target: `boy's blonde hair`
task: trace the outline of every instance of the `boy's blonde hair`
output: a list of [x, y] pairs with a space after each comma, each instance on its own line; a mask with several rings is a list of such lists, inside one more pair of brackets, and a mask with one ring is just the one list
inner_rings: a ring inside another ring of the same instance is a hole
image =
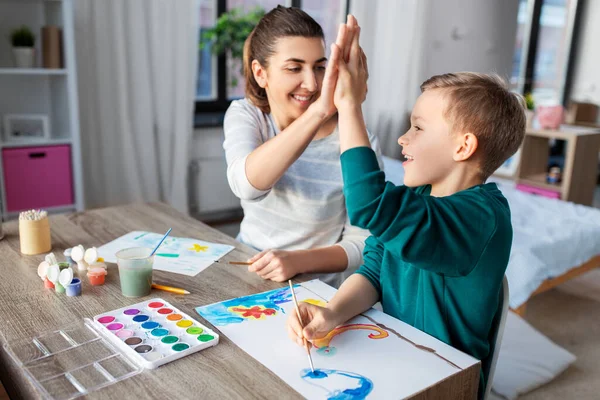
[[441, 89], [445, 91], [448, 97], [448, 106], [444, 113], [444, 117], [448, 119], [452, 128], [452, 132], [471, 132], [478, 138], [478, 147], [474, 155], [479, 162], [481, 176], [485, 180], [511, 156], [517, 151], [524, 138], [526, 121], [525, 112], [525, 103], [523, 97], [509, 90], [504, 80], [497, 75], [491, 75], [469, 72], [460, 72], [434, 76], [424, 82], [421, 86], [421, 92], [436, 89]]

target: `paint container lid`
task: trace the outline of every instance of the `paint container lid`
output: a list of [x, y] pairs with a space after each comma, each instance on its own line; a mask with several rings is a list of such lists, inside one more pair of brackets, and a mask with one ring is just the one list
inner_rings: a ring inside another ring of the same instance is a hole
[[68, 285], [72, 282], [74, 274], [73, 275], [73, 271], [71, 268], [67, 268], [60, 271], [60, 272], [58, 280], [59, 282], [63, 287]]
[[92, 264], [96, 262], [98, 258], [98, 253], [96, 248], [92, 246], [92, 248], [87, 249], [84, 254], [84, 261], [89, 264]]
[[70, 258], [71, 254], [72, 249], [70, 248], [66, 248], [68, 249], [64, 250], [63, 255], [68, 258], [69, 256]]
[[76, 262], [82, 261], [84, 257], [84, 249], [82, 245], [78, 245], [78, 246], [72, 248], [71, 251], [71, 258]]
[[37, 272], [39, 277], [44, 281], [47, 275], [47, 270], [49, 266], [49, 265], [46, 261], [42, 261], [38, 266]]
[[58, 265], [54, 264], [49, 266], [46, 271], [48, 279], [53, 283], [55, 284], [58, 280], [59, 275], [60, 271]]
[[107, 271], [103, 268], [92, 268], [88, 270], [88, 276], [96, 276], [107, 275]]
[[88, 270], [95, 268], [101, 268], [105, 270], [107, 270], [107, 266], [104, 262], [100, 262], [98, 261], [88, 265]]
[[[43, 391], [43, 398], [60, 399], [80, 397], [84, 388], [88, 396], [101, 397], [103, 392], [97, 392], [98, 389], [124, 381], [144, 371], [143, 365], [125, 356], [121, 350], [113, 344], [115, 340], [122, 341], [112, 334], [111, 339], [101, 333], [97, 324], [92, 320], [86, 318], [82, 320], [69, 321], [67, 326], [57, 326], [52, 328], [61, 333], [60, 337], [64, 342], [63, 335], [72, 340], [72, 345], [65, 348], [64, 344], [52, 346], [46, 343], [59, 343], [47, 340], [49, 336], [46, 331], [41, 336], [27, 335], [3, 342], [3, 350], [12, 362], [18, 365], [26, 365], [29, 371], [35, 371], [40, 373], [26, 374], [30, 385]], [[49, 373], [56, 374], [61, 378], [68, 376], [76, 377], [81, 385], [64, 384], [60, 379], [42, 381], [49, 376]], [[76, 349], [80, 356], [68, 358], [68, 362], [53, 362], [49, 371], [49, 360], [64, 360], [63, 351]], [[102, 373], [85, 373], [93, 365], [103, 366], [112, 376], [110, 382]], [[145, 356], [152, 353], [162, 353], [156, 349], [150, 353], [139, 354], [138, 358], [145, 357], [140, 362], [145, 363], [149, 362]], [[40, 342], [46, 344], [44, 351], [32, 351]], [[163, 344], [166, 352], [167, 346]]]

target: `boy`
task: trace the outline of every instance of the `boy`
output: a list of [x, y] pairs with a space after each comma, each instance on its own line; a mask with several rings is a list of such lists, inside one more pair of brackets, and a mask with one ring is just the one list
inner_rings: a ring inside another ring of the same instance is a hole
[[481, 360], [483, 364], [478, 397], [483, 397], [495, 333], [494, 318], [500, 304], [500, 293], [512, 243], [512, 229], [508, 203], [495, 184], [483, 182], [521, 145], [525, 130], [525, 115], [522, 99], [507, 90], [500, 77], [473, 73], [458, 73], [435, 76], [424, 82], [411, 116], [411, 128], [397, 141], [403, 148], [406, 186], [397, 186], [385, 181], [369, 143], [360, 106], [366, 86], [366, 62], [355, 37], [347, 64], [340, 59], [339, 49], [332, 48], [332, 62], [337, 62], [339, 69], [334, 99], [339, 115], [341, 159], [347, 207], [352, 224], [368, 229], [372, 235], [366, 241], [363, 266], [345, 281], [329, 304], [323, 308], [301, 303], [301, 315], [306, 326], [303, 331], [294, 312], [288, 320], [288, 333], [301, 346], [303, 337], [310, 340], [324, 336], [333, 328], [364, 311], [380, 300], [385, 312]]

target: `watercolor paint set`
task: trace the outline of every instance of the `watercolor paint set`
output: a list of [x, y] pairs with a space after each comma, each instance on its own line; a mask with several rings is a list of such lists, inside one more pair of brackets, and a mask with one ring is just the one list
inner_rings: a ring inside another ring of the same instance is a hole
[[88, 318], [64, 328], [45, 332], [39, 335], [10, 341], [4, 345], [5, 351], [25, 373], [42, 394], [44, 398], [60, 400], [74, 399], [131, 377], [147, 369], [153, 369], [217, 344], [220, 337], [213, 331], [162, 299], [155, 298]]
[[220, 337], [213, 331], [179, 310], [164, 300], [156, 298], [102, 314], [94, 317], [94, 322], [103, 334], [138, 365], [144, 368], [152, 369], [208, 347], [216, 345]]

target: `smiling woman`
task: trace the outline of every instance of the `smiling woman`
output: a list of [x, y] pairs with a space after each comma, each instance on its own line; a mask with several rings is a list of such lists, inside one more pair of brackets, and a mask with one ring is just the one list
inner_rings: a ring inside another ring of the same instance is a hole
[[[297, 8], [279, 6], [265, 15], [247, 39], [244, 50], [244, 73], [246, 80], [246, 98], [232, 103], [225, 117], [224, 126], [228, 181], [233, 193], [241, 199], [244, 215], [238, 239], [260, 251], [250, 262], [249, 270], [266, 279], [284, 281], [299, 273], [322, 273], [322, 280], [336, 286], [362, 263], [362, 252], [368, 232], [351, 226], [347, 218], [340, 163], [340, 150], [337, 115], [332, 99], [335, 82], [323, 88], [324, 76], [337, 73], [326, 64], [323, 29], [308, 14]], [[337, 41], [341, 48], [348, 44], [353, 32], [341, 30]], [[379, 153], [378, 145], [374, 137], [370, 137], [374, 149]]]

